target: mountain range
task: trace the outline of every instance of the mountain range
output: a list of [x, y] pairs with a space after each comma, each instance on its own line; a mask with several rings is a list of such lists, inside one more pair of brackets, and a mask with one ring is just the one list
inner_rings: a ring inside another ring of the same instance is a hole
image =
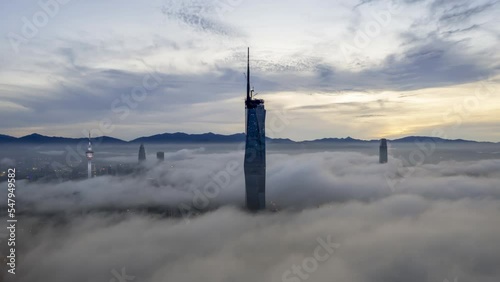
[[[178, 133], [166, 133], [144, 137], [140, 137], [130, 141], [125, 141], [120, 139], [107, 136], [92, 138], [92, 142], [98, 142], [104, 144], [117, 144], [140, 143], [151, 144], [174, 143], [236, 143], [245, 141], [245, 134], [241, 133], [229, 135], [224, 135], [211, 133], [197, 134]], [[66, 144], [77, 143], [88, 140], [87, 138], [70, 138], [64, 137], [46, 136], [35, 133], [18, 138], [0, 134], [0, 144], [28, 144], [32, 145], [51, 144]], [[367, 140], [355, 139], [350, 137], [344, 138], [326, 138], [299, 142], [288, 139], [266, 137], [267, 142], [272, 143], [288, 144], [299, 143], [305, 144], [312, 143], [355, 143], [378, 142], [380, 140]], [[482, 142], [459, 139], [452, 140], [435, 137], [421, 136], [410, 136], [388, 141], [393, 142], [407, 143], [420, 142], [431, 142], [474, 143], [494, 143], [492, 142]]]

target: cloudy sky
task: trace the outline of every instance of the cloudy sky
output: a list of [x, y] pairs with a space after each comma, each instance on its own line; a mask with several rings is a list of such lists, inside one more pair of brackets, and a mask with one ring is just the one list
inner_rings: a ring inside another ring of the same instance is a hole
[[[325, 137], [392, 138], [409, 135], [436, 135], [439, 131], [442, 137], [494, 141], [500, 141], [500, 98], [497, 91], [500, 81], [498, 44], [500, 40], [499, 2], [491, 0], [468, 1], [418, 0], [385, 1], [381, 0], [300, 1], [226, 0], [187, 1], [161, 0], [149, 1], [42, 0], [2, 2], [0, 12], [0, 118], [0, 133], [21, 136], [35, 132], [50, 135], [80, 137], [88, 130], [128, 140], [138, 136], [181, 131], [191, 133], [211, 132], [230, 134], [244, 131], [245, 57], [246, 47], [251, 46], [252, 83], [261, 98], [265, 99], [268, 112], [267, 135], [301, 140]], [[273, 125], [272, 120], [279, 120], [283, 126]]]

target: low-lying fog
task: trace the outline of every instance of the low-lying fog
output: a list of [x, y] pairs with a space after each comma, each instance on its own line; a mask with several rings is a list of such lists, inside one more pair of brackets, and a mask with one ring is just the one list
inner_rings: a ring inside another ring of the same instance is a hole
[[[246, 281], [322, 281], [376, 282], [423, 281], [499, 281], [500, 275], [500, 150], [499, 144], [440, 144], [435, 148], [410, 144], [394, 144], [389, 148], [389, 164], [378, 164], [378, 143], [369, 144], [321, 145], [269, 145], [267, 157], [267, 200], [270, 211], [256, 214], [247, 213], [242, 208], [244, 201], [243, 152], [239, 144], [219, 145], [146, 145], [147, 159], [142, 172], [124, 176], [103, 176], [91, 179], [54, 183], [18, 181], [16, 193], [18, 220], [18, 264], [15, 277], [6, 276], [9, 281]], [[95, 163], [137, 163], [138, 145], [104, 146], [95, 149]], [[2, 168], [13, 164], [18, 158], [35, 153], [63, 161], [65, 150], [53, 145], [21, 151], [9, 150], [1, 161]], [[160, 213], [149, 213], [147, 207], [180, 209], [182, 216], [170, 217]], [[156, 151], [165, 151], [165, 162], [156, 162]], [[1, 214], [5, 215], [6, 201], [0, 201]], [[6, 199], [6, 189], [0, 189], [0, 199]], [[2, 252], [7, 250], [5, 238], [0, 244]]]

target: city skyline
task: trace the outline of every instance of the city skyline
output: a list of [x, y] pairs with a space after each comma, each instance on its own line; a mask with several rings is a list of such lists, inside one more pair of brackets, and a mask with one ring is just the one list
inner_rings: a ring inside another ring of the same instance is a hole
[[[126, 139], [163, 132], [217, 133], [228, 134], [244, 131], [244, 114], [240, 106], [246, 45], [254, 50], [253, 77], [263, 94], [258, 97], [268, 101], [268, 117], [284, 114], [291, 122], [279, 130], [268, 130], [268, 137], [282, 137], [300, 141], [333, 136], [352, 136], [363, 139], [395, 138], [414, 135], [433, 136], [434, 130], [444, 130], [449, 138], [500, 142], [500, 118], [496, 114], [500, 108], [498, 65], [498, 24], [494, 17], [500, 8], [497, 2], [487, 1], [449, 3], [442, 1], [399, 1], [399, 6], [389, 1], [342, 1], [334, 3], [290, 1], [285, 5], [260, 1], [232, 1], [229, 7], [219, 1], [189, 1], [180, 3], [164, 0], [145, 4], [125, 1], [96, 2], [61, 1], [52, 17], [37, 3], [6, 3], [0, 14], [1, 47], [3, 67], [0, 71], [0, 118], [11, 121], [0, 126], [0, 133], [19, 137], [35, 132], [46, 135], [81, 136], [81, 131], [109, 127], [113, 129], [103, 135]], [[48, 22], [37, 27], [33, 16], [42, 11], [48, 14]], [[126, 99], [134, 90], [139, 99], [128, 106]], [[259, 14], [259, 21], [244, 17], [245, 13]], [[35, 25], [32, 36], [26, 36], [30, 25]], [[367, 44], [359, 45], [364, 34]], [[116, 10], [112, 15], [106, 10]]]

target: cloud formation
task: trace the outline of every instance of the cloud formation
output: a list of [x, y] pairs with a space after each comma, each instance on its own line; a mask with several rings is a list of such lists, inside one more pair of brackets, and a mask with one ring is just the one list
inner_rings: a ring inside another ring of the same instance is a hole
[[[297, 155], [274, 154], [268, 155], [267, 174], [267, 200], [281, 209], [300, 209], [316, 207], [324, 204], [354, 201], [370, 202], [395, 194], [409, 194], [431, 199], [456, 200], [468, 198], [500, 198], [500, 191], [497, 184], [500, 178], [500, 161], [496, 159], [473, 161], [449, 161], [412, 167], [411, 174], [403, 162], [393, 157], [387, 165], [379, 165], [378, 157], [352, 152], [301, 153]], [[18, 191], [18, 196], [23, 199], [24, 205], [19, 207], [19, 212], [34, 213], [43, 213], [76, 212], [115, 208], [121, 210], [152, 207], [167, 207], [177, 209], [181, 203], [203, 210], [229, 204], [239, 207], [243, 205], [244, 191], [242, 152], [215, 153], [205, 153], [203, 148], [166, 153], [165, 162], [158, 164], [151, 154], [145, 171], [132, 176], [101, 177], [88, 180], [57, 183], [26, 183], [21, 181], [19, 185], [26, 186]], [[128, 158], [107, 157], [100, 161], [136, 162], [135, 155]]]
[[[379, 165], [377, 157], [353, 152], [304, 153], [291, 155], [278, 153], [268, 155], [267, 188], [269, 205], [281, 210], [276, 213], [249, 214], [242, 209], [244, 184], [240, 165], [242, 157], [241, 152], [213, 153], [197, 149], [167, 153], [164, 165], [147, 163], [145, 173], [126, 177], [101, 177], [87, 180], [54, 184], [18, 183], [20, 223], [23, 229], [18, 238], [20, 244], [18, 281], [110, 281], [124, 268], [127, 275], [135, 276], [135, 281], [295, 281], [305, 274], [309, 281], [347, 280], [356, 282], [373, 281], [454, 281], [496, 281], [500, 275], [497, 265], [500, 261], [500, 250], [496, 243], [500, 232], [498, 224], [500, 193], [500, 160], [448, 161], [419, 166], [392, 189], [387, 183], [387, 178], [396, 177], [401, 167], [397, 159], [391, 158], [388, 165]], [[146, 212], [145, 207], [177, 206], [181, 203], [194, 206], [195, 190], [201, 191], [215, 179], [222, 183], [218, 194], [208, 201], [216, 210], [188, 218], [172, 218]], [[328, 259], [320, 263], [314, 271], [293, 272], [293, 266], [301, 265], [315, 250], [320, 239], [339, 245]], [[229, 172], [229, 179], [223, 179], [221, 172]], [[231, 171], [226, 168], [235, 164]]]
[[[390, 1], [344, 1], [328, 3], [321, 1], [291, 1], [270, 3], [266, 1], [164, 1], [152, 5], [130, 1], [110, 1], [105, 4], [95, 1], [71, 1], [16, 53], [11, 48], [8, 39], [2, 37], [1, 52], [8, 55], [2, 58], [0, 86], [0, 118], [12, 120], [0, 126], [1, 133], [19, 136], [37, 133], [80, 137], [80, 128], [95, 127], [102, 119], [115, 117], [109, 105], [139, 85], [151, 66], [161, 75], [162, 83], [140, 105], [132, 109], [130, 118], [117, 122], [118, 129], [111, 135], [126, 139], [169, 131], [204, 132], [235, 133], [244, 119], [241, 111], [244, 92], [245, 52], [247, 45], [252, 48], [253, 85], [265, 100], [270, 111], [294, 107], [296, 102], [301, 101], [302, 106], [309, 106], [307, 94], [324, 93], [332, 97], [328, 100], [316, 100], [317, 104], [326, 105], [344, 100], [351, 100], [363, 92], [377, 101], [379, 95], [403, 104], [404, 108], [388, 102], [388, 109], [398, 116], [408, 115], [407, 107], [419, 107], [419, 111], [411, 111], [411, 128], [422, 128], [416, 121], [428, 117], [423, 115], [420, 105], [426, 104], [428, 92], [439, 93], [453, 91], [456, 100], [461, 101], [470, 92], [464, 84], [488, 80], [498, 86], [498, 26], [494, 21], [500, 5], [494, 1], [399, 1], [399, 13], [392, 13], [388, 22], [379, 23], [381, 15], [387, 12]], [[301, 139], [320, 138], [327, 128], [335, 127], [340, 134], [366, 138], [402, 136], [400, 131], [391, 131], [389, 136], [384, 131], [367, 134], [371, 128], [362, 122], [337, 125], [331, 120], [351, 120], [360, 113], [319, 113], [306, 109], [310, 132], [302, 132], [302, 136], [290, 136], [297, 128], [291, 128], [278, 137]], [[24, 18], [31, 19], [33, 10], [42, 10], [38, 5], [13, 3], [5, 4], [0, 33], [21, 32]], [[482, 140], [498, 141], [491, 124], [498, 122], [492, 112], [499, 110], [497, 96], [492, 96], [489, 104], [494, 110], [483, 109], [480, 116], [471, 117], [470, 123], [479, 123], [484, 127], [479, 134]], [[342, 51], [343, 44], [352, 44], [374, 24], [379, 27], [379, 32], [371, 33], [367, 44], [346, 58]], [[426, 110], [437, 115], [446, 110], [451, 102], [445, 97], [434, 94], [433, 108]], [[456, 137], [463, 138], [477, 134], [467, 127], [463, 127]], [[379, 115], [377, 119], [382, 125], [391, 123], [391, 117]], [[431, 124], [443, 124], [442, 120], [433, 118]], [[413, 99], [400, 98], [412, 91]], [[294, 118], [305, 120], [302, 115], [291, 113]], [[311, 124], [319, 119], [324, 122]], [[115, 10], [112, 15], [105, 11]], [[224, 111], [224, 116], [216, 114]]]

